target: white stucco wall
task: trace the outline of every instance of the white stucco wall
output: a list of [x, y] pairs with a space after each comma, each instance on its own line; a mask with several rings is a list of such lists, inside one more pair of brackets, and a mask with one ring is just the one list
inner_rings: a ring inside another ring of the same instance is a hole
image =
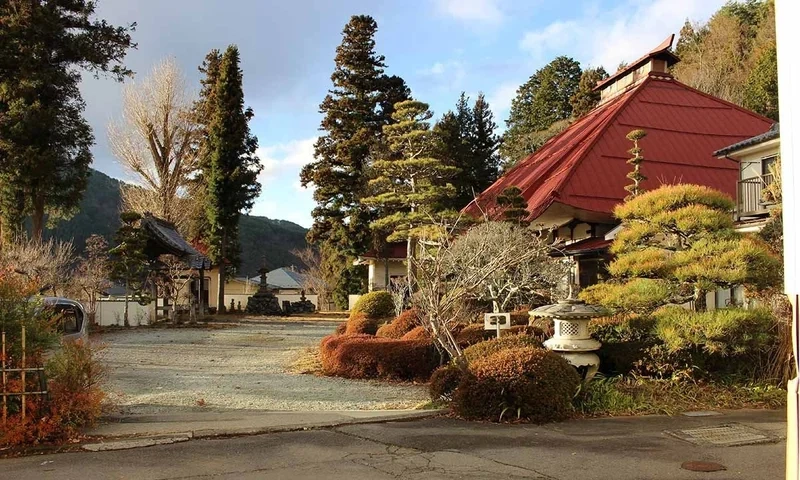
[[[386, 289], [386, 284], [385, 280], [386, 274], [386, 268], [383, 260], [370, 260], [368, 267], [368, 277], [369, 291], [380, 290]], [[389, 260], [388, 264], [390, 277], [405, 277], [407, 274], [407, 269], [404, 261], [394, 260]]]
[[[96, 316], [96, 322], [101, 326], [124, 325], [124, 300], [118, 299], [103, 299], [98, 302]], [[150, 323], [150, 312], [153, 305], [147, 305], [143, 306], [134, 301], [129, 301], [129, 322], [131, 326], [146, 325]]]

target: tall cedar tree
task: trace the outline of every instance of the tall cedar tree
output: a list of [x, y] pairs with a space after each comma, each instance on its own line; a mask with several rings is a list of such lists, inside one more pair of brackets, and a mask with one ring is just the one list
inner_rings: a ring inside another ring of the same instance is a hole
[[125, 327], [130, 326], [129, 317], [129, 300], [143, 298], [148, 274], [150, 269], [148, 259], [145, 250], [147, 242], [147, 238], [140, 226], [141, 215], [135, 212], [124, 212], [120, 215], [121, 225], [115, 235], [115, 246], [109, 250], [111, 262], [111, 279], [121, 283], [126, 287], [123, 317]]
[[559, 56], [535, 73], [517, 91], [517, 95], [512, 101], [509, 117], [506, 123], [508, 128], [504, 135], [500, 151], [506, 169], [535, 151], [543, 142], [539, 139], [534, 137], [537, 132], [547, 131], [554, 123], [569, 119], [574, 111], [570, 99], [577, 93], [582, 71], [578, 62], [566, 56]]
[[468, 105], [469, 99], [463, 91], [457, 103], [455, 112], [447, 111], [433, 128], [437, 145], [436, 155], [447, 165], [459, 168], [460, 172], [452, 178], [452, 183], [456, 190], [456, 195], [445, 200], [445, 207], [460, 210], [497, 179], [499, 167], [499, 159], [497, 152], [499, 145], [499, 137], [494, 133], [497, 127], [488, 103], [483, 94], [479, 94], [472, 108]]
[[257, 177], [262, 167], [255, 153], [258, 145], [257, 138], [250, 133], [249, 122], [253, 115], [252, 109], [244, 107], [244, 96], [238, 47], [232, 45], [227, 48], [219, 63], [218, 79], [214, 88], [213, 100], [210, 106], [210, 121], [208, 126], [207, 145], [203, 146], [208, 155], [203, 164], [205, 168], [203, 174], [206, 184], [204, 201], [207, 219], [209, 226], [207, 234], [208, 252], [211, 259], [219, 268], [218, 312], [225, 311], [224, 291], [227, 269], [237, 267], [239, 255], [238, 226], [242, 211], [250, 209], [261, 190]]
[[442, 200], [455, 194], [455, 188], [446, 181], [459, 173], [459, 168], [446, 165], [441, 161], [431, 156], [435, 151], [435, 143], [429, 122], [432, 115], [427, 104], [413, 100], [396, 103], [392, 117], [396, 123], [384, 127], [391, 155], [387, 158], [375, 161], [373, 166], [376, 176], [370, 182], [374, 195], [363, 199], [364, 204], [386, 208], [396, 212], [373, 221], [372, 227], [380, 230], [391, 229], [388, 241], [405, 240], [407, 244], [408, 285], [411, 285], [412, 277], [411, 272], [416, 240], [426, 234], [427, 228], [436, 218], [455, 213], [436, 211]]
[[47, 214], [55, 218], [69, 216], [77, 208], [88, 181], [91, 158], [90, 148], [94, 140], [90, 127], [82, 115], [85, 105], [78, 88], [82, 71], [111, 76], [119, 81], [132, 73], [121, 64], [128, 49], [135, 46], [129, 34], [136, 26], [116, 27], [94, 17], [97, 2], [85, 0], [64, 1], [48, 0], [8, 0], [0, 3], [0, 131], [0, 221], [3, 239], [9, 239], [22, 234], [22, 221], [29, 213], [33, 218], [33, 236], [40, 239]]
[[315, 185], [314, 198], [317, 204], [312, 213], [314, 223], [308, 235], [309, 241], [320, 246], [328, 284], [333, 286], [332, 296], [340, 307], [347, 306], [347, 293], [357, 293], [363, 288], [364, 268], [352, 266], [353, 256], [382, 243], [382, 236], [370, 230], [369, 226], [376, 212], [362, 204], [362, 199], [366, 194], [371, 159], [387, 149], [383, 140], [382, 126], [392, 123], [391, 115], [395, 103], [410, 98], [410, 93], [402, 77], [384, 75], [384, 56], [376, 54], [374, 38], [378, 25], [371, 16], [353, 16], [343, 30], [341, 43], [336, 50], [334, 71], [331, 77], [333, 86], [320, 105], [320, 111], [324, 116], [320, 128], [324, 133], [315, 144], [315, 161], [305, 166], [300, 175], [302, 186]]
[[600, 100], [600, 92], [594, 90], [598, 82], [607, 79], [609, 75], [602, 66], [595, 68], [588, 68], [582, 72], [580, 79], [577, 92], [569, 99], [572, 107], [572, 116], [577, 119], [594, 109], [598, 104]]

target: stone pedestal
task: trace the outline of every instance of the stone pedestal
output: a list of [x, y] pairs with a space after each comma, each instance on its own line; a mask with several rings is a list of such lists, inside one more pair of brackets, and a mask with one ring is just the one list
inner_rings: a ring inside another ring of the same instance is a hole
[[249, 297], [246, 309], [246, 314], [257, 315], [279, 315], [283, 313], [277, 298], [269, 289], [267, 283], [267, 274], [268, 270], [265, 268], [259, 269], [260, 277], [261, 275], [259, 289], [253, 296]]

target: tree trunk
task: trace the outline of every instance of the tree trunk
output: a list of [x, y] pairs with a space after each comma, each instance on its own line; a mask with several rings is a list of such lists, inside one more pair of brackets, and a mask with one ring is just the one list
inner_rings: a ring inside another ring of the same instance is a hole
[[694, 298], [694, 308], [695, 312], [705, 312], [707, 309], [707, 305], [706, 298], [707, 292], [696, 287]]
[[32, 217], [32, 240], [40, 242], [42, 239], [44, 224], [44, 213], [45, 201], [43, 196], [37, 195], [34, 199], [34, 209]]
[[388, 292], [389, 291], [391, 286], [390, 283], [389, 262], [388, 256], [387, 258], [384, 258], [384, 271], [385, 279], [384, 277], [385, 283], [385, 288]]
[[126, 289], [125, 294], [124, 311], [123, 318], [125, 327], [130, 327], [129, 318], [129, 290], [128, 292], [129, 283], [130, 282], [126, 281], [125, 286]]
[[407, 240], [407, 285], [410, 293], [412, 292], [413, 272], [412, 261], [414, 253], [414, 240], [410, 235]]
[[227, 233], [223, 234], [222, 244], [220, 250], [220, 258], [218, 268], [218, 290], [217, 313], [220, 314], [225, 313], [225, 303], [224, 292], [226, 272], [225, 264], [227, 237]]

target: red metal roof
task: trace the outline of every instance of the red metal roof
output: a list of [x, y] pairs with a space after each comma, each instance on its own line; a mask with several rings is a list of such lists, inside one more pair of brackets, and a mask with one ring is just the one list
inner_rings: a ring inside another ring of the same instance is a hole
[[722, 161], [712, 155], [715, 150], [765, 131], [773, 123], [769, 119], [691, 88], [662, 73], [653, 73], [628, 91], [612, 98], [574, 123], [562, 133], [552, 138], [538, 150], [517, 164], [463, 209], [465, 213], [477, 216], [484, 212], [495, 219], [502, 214], [494, 199], [508, 186], [518, 186], [528, 203], [529, 219], [534, 221], [555, 202], [586, 211], [610, 214], [627, 194], [623, 187], [631, 182], [625, 177], [632, 167], [625, 162], [631, 157], [627, 152], [633, 145], [625, 136], [633, 129], [645, 129], [649, 134], [640, 142], [645, 160], [641, 165], [641, 172], [649, 178], [641, 184], [645, 190], [657, 188], [660, 184], [691, 183], [706, 185], [735, 197], [739, 166], [734, 161]]
[[360, 256], [361, 258], [396, 259], [407, 259], [407, 242], [393, 242], [387, 244], [383, 252], [378, 252], [373, 249]]
[[576, 242], [566, 246], [562, 249], [566, 254], [571, 255], [601, 251], [609, 247], [613, 240], [607, 240], [603, 237], [590, 237]]

